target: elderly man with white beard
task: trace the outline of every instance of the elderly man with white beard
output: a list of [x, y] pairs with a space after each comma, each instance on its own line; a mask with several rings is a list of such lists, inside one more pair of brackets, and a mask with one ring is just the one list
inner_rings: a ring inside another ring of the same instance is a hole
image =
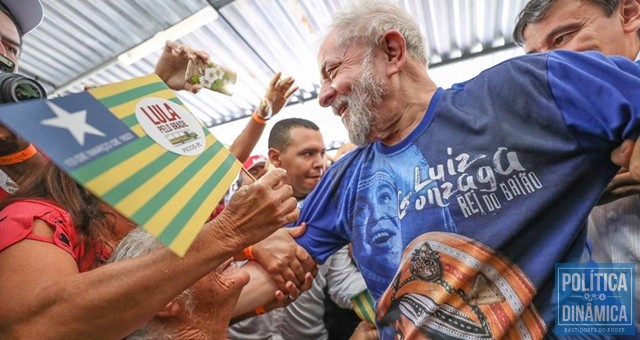
[[[320, 103], [341, 117], [352, 141], [361, 146], [334, 164], [307, 198], [298, 223], [307, 222], [307, 231], [297, 240], [320, 264], [349, 241], [353, 246], [353, 254], [374, 299], [381, 338], [543, 338], [555, 323], [553, 302], [554, 264], [579, 262], [586, 246], [586, 217], [619, 167], [611, 162], [612, 151], [626, 139], [637, 139], [640, 132], [640, 65], [624, 58], [608, 57], [595, 52], [557, 51], [514, 58], [481, 73], [477, 77], [446, 90], [439, 88], [428, 76], [424, 42], [418, 26], [408, 14], [389, 2], [370, 0], [346, 7], [336, 14], [318, 53], [321, 78]], [[381, 185], [385, 181], [394, 190], [390, 195]], [[622, 163], [630, 163], [631, 152], [626, 152]]]

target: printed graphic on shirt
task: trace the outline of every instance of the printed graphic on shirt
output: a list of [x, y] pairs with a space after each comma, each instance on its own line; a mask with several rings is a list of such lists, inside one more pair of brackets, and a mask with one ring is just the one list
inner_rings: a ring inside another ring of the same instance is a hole
[[[413, 146], [391, 157], [375, 157], [364, 161], [360, 171], [353, 203], [350, 221], [353, 249], [361, 270], [374, 297], [378, 298], [387, 287], [398, 267], [403, 249], [418, 236], [427, 232], [439, 231], [457, 233], [461, 222], [470, 218], [499, 213], [507, 202], [515, 201], [534, 194], [544, 187], [534, 170], [526, 168], [518, 152], [499, 146], [490, 154], [474, 154], [454, 151], [452, 147], [446, 147], [446, 160], [432, 164], [427, 161], [417, 147]], [[452, 215], [458, 219], [453, 221]]]
[[478, 242], [460, 235], [440, 232], [422, 234], [404, 250], [401, 266], [392, 284], [379, 301], [377, 317], [382, 324], [392, 326], [396, 332], [396, 338], [429, 339], [445, 339], [449, 338], [464, 339], [526, 338], [539, 339], [546, 333], [546, 326], [531, 302], [536, 293], [535, 287], [519, 268], [497, 252]]
[[401, 215], [405, 214], [404, 209], [412, 201], [416, 210], [420, 210], [427, 205], [435, 205], [446, 208], [452, 202], [457, 205], [465, 218], [479, 214], [486, 214], [495, 212], [501, 208], [504, 202], [513, 200], [519, 197], [528, 195], [540, 190], [543, 186], [535, 172], [527, 169], [523, 166], [516, 151], [511, 151], [505, 147], [498, 147], [493, 154], [470, 154], [463, 152], [455, 152], [450, 146], [445, 152], [449, 156], [444, 164], [436, 164], [425, 168], [415, 167], [414, 172], [413, 200], [410, 194], [402, 198]]
[[[416, 164], [422, 168], [427, 168], [427, 163], [416, 148], [411, 148], [391, 159], [379, 158], [364, 162], [364, 166], [360, 170], [354, 200], [348, 203], [353, 205], [348, 211], [352, 214], [349, 218], [352, 236], [353, 251], [363, 276], [374, 299], [378, 298], [387, 287], [399, 265], [403, 248], [416, 236], [425, 232], [424, 226], [428, 225], [443, 231], [455, 231], [455, 225], [452, 224], [447, 207], [433, 206], [411, 205], [411, 201], [415, 196], [415, 186], [413, 173], [403, 173], [397, 169], [397, 165]], [[408, 214], [419, 210], [424, 213], [420, 225], [412, 218], [404, 219]], [[436, 186], [435, 182], [423, 186], [428, 190]]]

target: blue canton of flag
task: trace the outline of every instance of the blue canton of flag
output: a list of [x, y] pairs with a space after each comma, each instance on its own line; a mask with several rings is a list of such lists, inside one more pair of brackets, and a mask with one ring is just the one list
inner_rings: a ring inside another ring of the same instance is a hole
[[80, 93], [47, 101], [40, 100], [0, 106], [0, 121], [14, 131], [19, 131], [22, 137], [34, 143], [63, 169], [68, 172], [88, 162], [138, 139], [135, 133], [92, 96], [86, 92]]

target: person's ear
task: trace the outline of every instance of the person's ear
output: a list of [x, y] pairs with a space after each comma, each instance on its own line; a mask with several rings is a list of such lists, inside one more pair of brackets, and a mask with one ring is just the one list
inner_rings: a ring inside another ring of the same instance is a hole
[[269, 148], [268, 153], [269, 161], [277, 168], [281, 167], [281, 162], [280, 151], [274, 148]]
[[407, 51], [406, 42], [402, 33], [396, 30], [390, 30], [381, 37], [381, 47], [385, 56], [385, 60], [387, 71], [387, 75], [389, 76], [399, 72], [406, 62], [407, 54], [406, 56]]
[[164, 306], [161, 310], [156, 313], [156, 316], [160, 318], [174, 318], [178, 316], [182, 313], [182, 305], [174, 300], [172, 300]]
[[623, 29], [626, 33], [630, 33], [637, 34], [638, 30], [640, 30], [640, 0], [624, 0], [620, 6], [620, 14], [622, 18]]

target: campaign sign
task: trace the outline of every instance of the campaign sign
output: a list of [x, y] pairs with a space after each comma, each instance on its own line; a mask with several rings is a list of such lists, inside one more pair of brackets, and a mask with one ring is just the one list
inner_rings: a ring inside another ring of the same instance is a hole
[[609, 264], [587, 263], [583, 264], [569, 263], [556, 263], [555, 268], [555, 277], [554, 298], [556, 318], [555, 335], [587, 334], [592, 335], [635, 335], [634, 318], [634, 263]]
[[149, 75], [50, 100], [37, 100], [0, 106], [0, 122], [34, 144], [54, 162], [78, 182], [102, 200], [148, 231], [180, 256], [184, 255], [207, 219], [237, 175], [241, 164], [187, 109], [172, 90], [156, 75]]

